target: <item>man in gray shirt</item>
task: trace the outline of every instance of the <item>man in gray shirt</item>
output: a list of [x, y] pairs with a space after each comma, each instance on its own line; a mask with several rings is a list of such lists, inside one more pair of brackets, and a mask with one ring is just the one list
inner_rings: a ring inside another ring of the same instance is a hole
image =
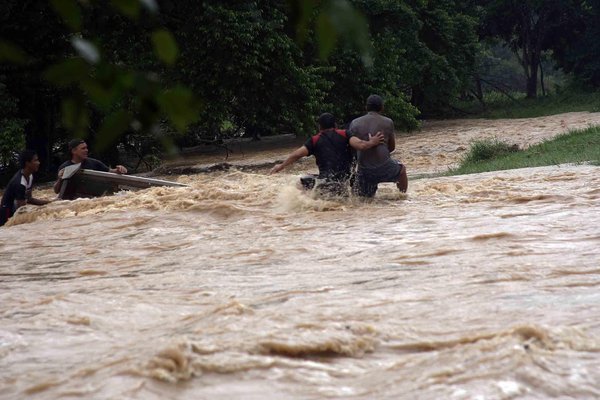
[[369, 140], [369, 134], [381, 131], [384, 135], [384, 142], [374, 147], [357, 152], [358, 160], [358, 166], [355, 185], [355, 191], [359, 196], [368, 197], [374, 197], [380, 182], [395, 182], [402, 193], [406, 192], [408, 184], [406, 169], [404, 165], [391, 158], [390, 154], [395, 148], [394, 122], [390, 119], [381, 115], [384, 103], [382, 98], [377, 95], [372, 95], [367, 98], [366, 106], [367, 114], [352, 121], [348, 130], [350, 137], [354, 136], [362, 140]]

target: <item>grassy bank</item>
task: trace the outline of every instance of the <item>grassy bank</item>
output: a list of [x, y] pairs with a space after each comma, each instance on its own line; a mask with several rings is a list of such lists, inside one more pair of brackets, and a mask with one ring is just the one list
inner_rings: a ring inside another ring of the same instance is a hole
[[557, 114], [569, 112], [578, 112], [582, 111], [595, 112], [600, 112], [600, 92], [565, 91], [560, 93], [539, 97], [536, 99], [527, 99], [523, 93], [514, 93], [510, 94], [512, 99], [500, 93], [496, 92], [486, 95], [485, 100], [485, 108], [480, 103], [472, 101], [466, 102], [459, 102], [455, 104], [456, 109], [464, 111], [462, 117], [498, 119], [501, 118], [530, 118]]
[[586, 129], [571, 131], [555, 138], [530, 147], [525, 150], [519, 150], [507, 144], [497, 140], [489, 141], [478, 141], [473, 143], [469, 151], [458, 168], [450, 170], [446, 175], [455, 175], [521, 168], [554, 165], [566, 163], [582, 163], [589, 162], [595, 165], [600, 165], [600, 125]]

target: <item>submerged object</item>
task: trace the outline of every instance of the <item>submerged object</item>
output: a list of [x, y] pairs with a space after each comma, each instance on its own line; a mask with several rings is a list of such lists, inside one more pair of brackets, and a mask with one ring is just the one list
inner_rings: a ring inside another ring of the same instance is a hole
[[163, 180], [143, 177], [91, 170], [89, 169], [82, 169], [80, 163], [65, 167], [60, 190], [58, 197], [64, 200], [71, 200], [83, 197], [95, 197], [112, 194], [124, 187], [135, 188], [147, 188], [155, 186], [186, 187], [189, 185]]

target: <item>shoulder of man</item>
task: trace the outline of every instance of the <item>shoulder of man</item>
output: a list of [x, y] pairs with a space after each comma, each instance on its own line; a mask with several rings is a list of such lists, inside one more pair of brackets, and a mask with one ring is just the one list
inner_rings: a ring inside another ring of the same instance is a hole
[[6, 186], [6, 190], [7, 190], [12, 187], [13, 190], [17, 189], [20, 186], [24, 186], [22, 182], [23, 179], [22, 170], [19, 169], [13, 176]]
[[322, 132], [318, 132], [318, 133], [310, 137], [305, 141], [304, 146], [308, 149], [309, 155], [312, 155], [314, 151], [316, 144], [320, 138]]
[[64, 162], [58, 167], [58, 171], [59, 170], [66, 168], [68, 166], [73, 165], [73, 162], [70, 160]]
[[21, 184], [21, 181], [23, 177], [21, 168], [13, 175], [7, 186], [10, 185], [17, 185]]
[[384, 116], [382, 116], [386, 122], [387, 123], [393, 127], [394, 125], [394, 123], [392, 119], [388, 117]]
[[108, 172], [109, 171], [109, 167], [101, 161], [90, 157], [88, 157], [85, 161], [86, 165], [88, 168], [100, 171]]

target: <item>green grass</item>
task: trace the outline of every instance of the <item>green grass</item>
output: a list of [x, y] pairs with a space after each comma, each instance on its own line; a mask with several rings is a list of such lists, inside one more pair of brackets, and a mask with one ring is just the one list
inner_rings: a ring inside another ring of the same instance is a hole
[[502, 94], [497, 92], [488, 93], [485, 97], [486, 108], [482, 109], [481, 105], [475, 101], [457, 103], [456, 107], [468, 113], [468, 117], [496, 119], [503, 118], [530, 118], [557, 114], [569, 112], [578, 112], [582, 111], [595, 112], [600, 112], [600, 91], [596, 92], [585, 92], [572, 90], [545, 96], [541, 96], [536, 99], [527, 99], [523, 93], [512, 93], [513, 100]]
[[459, 167], [450, 170], [446, 175], [458, 175], [510, 169], [555, 165], [567, 163], [589, 163], [600, 166], [600, 125], [581, 130], [574, 130], [530, 147], [526, 150], [517, 150], [507, 144], [497, 140], [489, 141], [477, 141], [472, 144], [470, 150], [463, 159]]

